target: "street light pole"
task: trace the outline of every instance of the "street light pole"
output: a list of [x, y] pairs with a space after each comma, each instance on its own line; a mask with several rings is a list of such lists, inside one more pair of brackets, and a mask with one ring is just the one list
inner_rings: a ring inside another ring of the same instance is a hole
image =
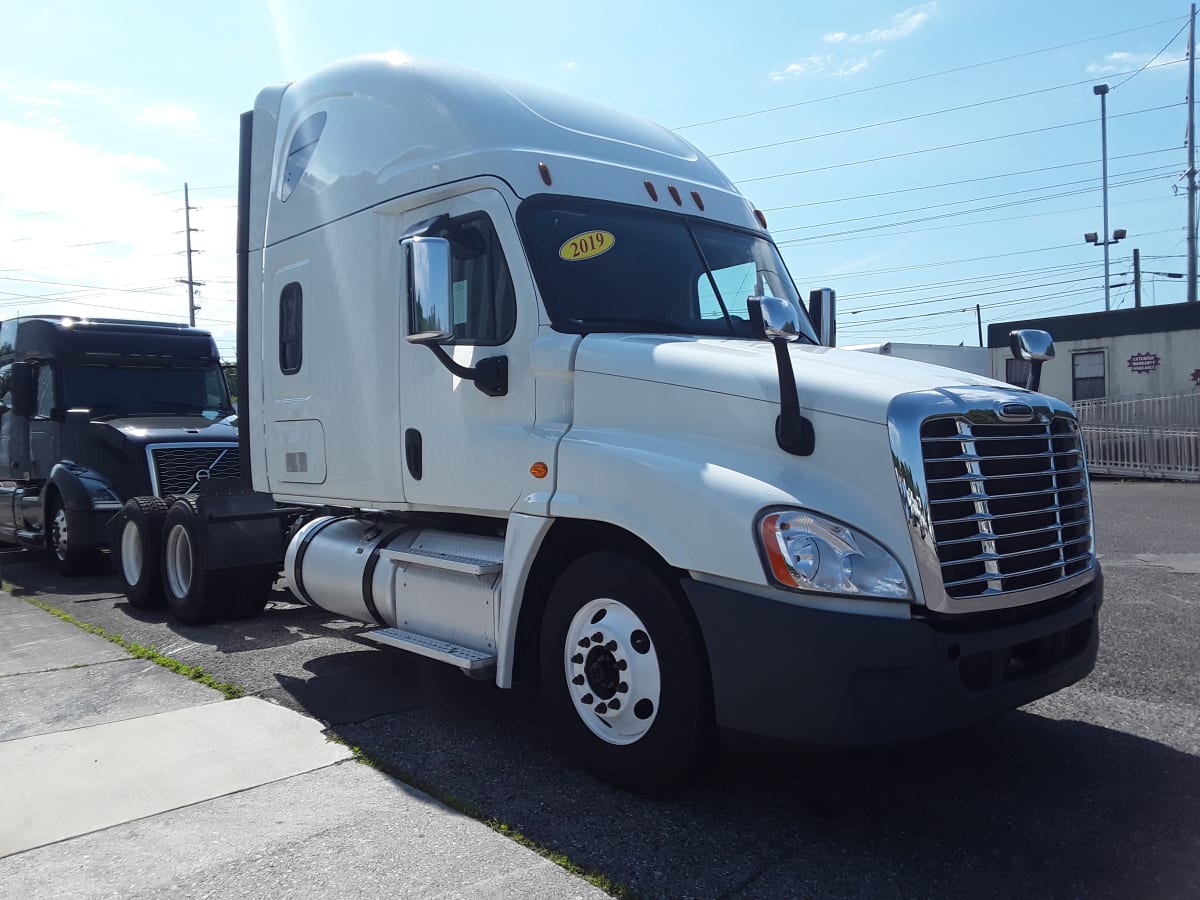
[[1103, 214], [1104, 254], [1104, 288], [1105, 308], [1106, 312], [1110, 310], [1109, 241], [1107, 162], [1106, 117], [1106, 96], [1110, 87], [1106, 84], [1101, 84], [1093, 87], [1094, 94], [1100, 96], [1101, 104], [1102, 160], [1102, 192]]

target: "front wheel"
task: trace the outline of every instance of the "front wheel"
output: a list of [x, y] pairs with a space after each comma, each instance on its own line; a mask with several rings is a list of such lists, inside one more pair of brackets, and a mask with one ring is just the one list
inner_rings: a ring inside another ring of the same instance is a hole
[[598, 777], [624, 788], [642, 793], [662, 793], [690, 780], [711, 747], [714, 730], [709, 672], [697, 624], [675, 588], [649, 564], [617, 552], [597, 552], [578, 559], [563, 572], [552, 590], [543, 621], [541, 652], [543, 693], [558, 736], [565, 750]]
[[76, 526], [76, 517], [64, 504], [60, 496], [55, 495], [50, 504], [48, 515], [48, 547], [53, 554], [55, 566], [62, 575], [72, 576], [80, 574], [88, 570], [97, 555], [92, 548], [84, 548], [79, 545], [79, 530]]

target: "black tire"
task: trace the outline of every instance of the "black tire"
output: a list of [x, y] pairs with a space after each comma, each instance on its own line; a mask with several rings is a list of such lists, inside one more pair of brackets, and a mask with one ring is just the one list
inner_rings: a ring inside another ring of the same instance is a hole
[[557, 739], [566, 753], [599, 778], [637, 793], [661, 794], [687, 783], [710, 754], [715, 733], [709, 668], [698, 626], [678, 589], [654, 565], [618, 552], [595, 552], [579, 559], [566, 568], [552, 589], [541, 625], [541, 678], [544, 696]]
[[123, 507], [119, 517], [112, 549], [118, 575], [125, 595], [131, 606], [141, 609], [157, 608], [164, 604], [164, 596], [161, 578], [161, 546], [164, 523], [169, 505], [161, 498], [149, 496], [130, 498]]
[[203, 536], [196, 500], [192, 497], [181, 497], [171, 504], [164, 521], [161, 542], [161, 581], [166, 604], [173, 616], [183, 623], [195, 625], [216, 621], [224, 612], [222, 581], [206, 570]]
[[230, 570], [221, 574], [225, 583], [223, 616], [230, 619], [247, 619], [254, 618], [262, 612], [271, 598], [277, 575], [275, 565], [250, 567]]
[[84, 548], [72, 543], [70, 537], [72, 533], [78, 534], [75, 515], [63, 503], [61, 496], [55, 494], [49, 506], [46, 522], [46, 532], [47, 546], [51, 553], [55, 567], [62, 575], [71, 576], [82, 574], [92, 568], [96, 559], [96, 549], [90, 547]]

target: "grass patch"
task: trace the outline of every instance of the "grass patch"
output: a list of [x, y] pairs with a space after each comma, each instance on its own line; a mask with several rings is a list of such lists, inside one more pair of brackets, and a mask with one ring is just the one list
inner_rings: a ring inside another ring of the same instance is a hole
[[496, 818], [488, 815], [473, 804], [450, 794], [419, 777], [381, 760], [359, 747], [351, 744], [336, 736], [331, 736], [331, 740], [341, 743], [352, 752], [356, 760], [425, 793], [447, 806], [483, 824], [507, 838], [534, 852], [557, 865], [569, 873], [582, 879], [619, 900], [637, 900], [638, 895], [625, 885], [615, 881], [603, 873], [586, 868], [572, 861], [567, 855], [550, 849]]
[[218, 681], [199, 666], [189, 665], [163, 654], [154, 647], [140, 644], [130, 641], [119, 635], [113, 634], [100, 627], [82, 621], [68, 613], [42, 601], [24, 596], [25, 601], [85, 631], [99, 636], [119, 646], [135, 658], [145, 659], [180, 675], [221, 692], [228, 699], [236, 699], [245, 695], [245, 690], [237, 685]]

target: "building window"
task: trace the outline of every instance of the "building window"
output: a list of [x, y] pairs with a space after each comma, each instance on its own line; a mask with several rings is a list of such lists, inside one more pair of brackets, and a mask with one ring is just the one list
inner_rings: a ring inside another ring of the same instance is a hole
[[281, 292], [279, 314], [279, 366], [284, 375], [294, 374], [300, 370], [302, 362], [302, 290], [299, 283], [291, 282], [285, 286]]
[[1006, 375], [1005, 380], [1008, 384], [1023, 388], [1027, 386], [1031, 368], [1031, 361], [1012, 358], [1006, 359]]
[[1106, 394], [1105, 387], [1105, 356], [1103, 351], [1086, 351], [1072, 354], [1072, 400], [1077, 401], [1103, 398]]

